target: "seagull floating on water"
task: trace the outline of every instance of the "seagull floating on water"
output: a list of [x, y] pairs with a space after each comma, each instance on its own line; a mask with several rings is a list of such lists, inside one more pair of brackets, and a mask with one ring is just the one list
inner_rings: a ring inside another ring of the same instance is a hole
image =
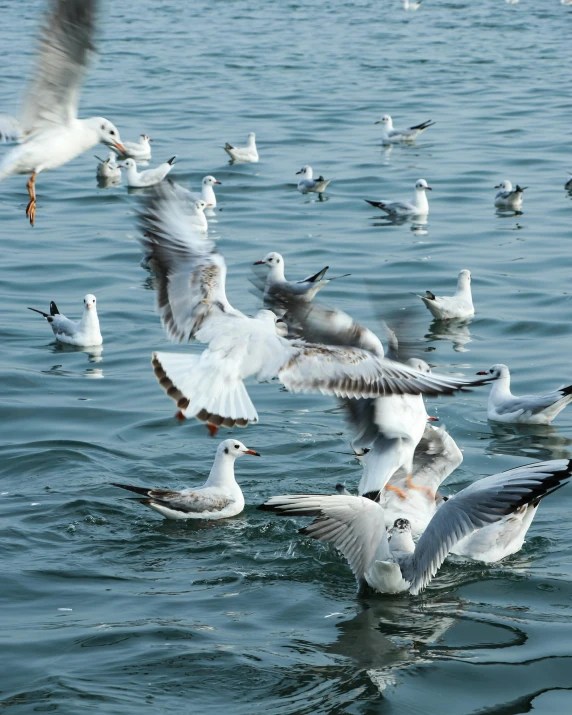
[[252, 132], [248, 134], [246, 147], [235, 147], [227, 142], [224, 147], [224, 148], [231, 158], [231, 162], [250, 162], [255, 163], [259, 161], [259, 157], [256, 146], [255, 139], [255, 133]]
[[398, 202], [376, 201], [366, 200], [366, 202], [394, 217], [406, 216], [425, 215], [429, 214], [429, 205], [426, 194], [426, 190], [432, 190], [424, 179], [419, 179], [415, 185], [415, 194], [413, 200], [409, 202]]
[[173, 156], [166, 162], [152, 169], [145, 170], [141, 172], [137, 172], [137, 165], [135, 159], [127, 159], [121, 167], [126, 169], [127, 183], [130, 188], [141, 188], [150, 187], [160, 183], [168, 174], [171, 170], [175, 162], [176, 156]]
[[246, 454], [260, 456], [258, 452], [247, 448], [242, 442], [232, 439], [227, 439], [219, 444], [208, 479], [202, 487], [185, 489], [180, 491], [157, 489], [151, 489], [116, 483], [111, 484], [143, 496], [139, 501], [168, 519], [200, 519], [217, 520], [234, 516], [242, 512], [245, 502], [241, 489], [235, 479], [234, 464], [237, 458]]
[[29, 309], [42, 315], [49, 323], [57, 340], [63, 343], [84, 347], [97, 346], [101, 345], [103, 341], [101, 335], [96, 307], [96, 299], [94, 295], [88, 294], [83, 298], [84, 310], [80, 322], [75, 322], [60, 314], [55, 302], [51, 301], [49, 314], [34, 308]]
[[301, 174], [302, 176], [297, 186], [298, 190], [304, 194], [315, 192], [314, 193], [322, 194], [331, 180], [327, 180], [322, 176], [318, 177], [318, 179], [313, 179], [313, 170], [311, 166], [307, 165], [297, 172], [297, 175]]
[[562, 459], [528, 465], [480, 479], [451, 497], [437, 510], [417, 543], [413, 541], [410, 522], [406, 519], [397, 519], [387, 533], [384, 510], [379, 504], [369, 499], [347, 495], [288, 495], [271, 497], [259, 508], [275, 512], [283, 516], [308, 516], [316, 518], [309, 526], [300, 529], [300, 533], [321, 541], [332, 543], [347, 559], [361, 590], [369, 586], [380, 593], [397, 593], [407, 591], [417, 595], [429, 584], [452, 549], [464, 538], [491, 524], [499, 522], [522, 507], [531, 504], [561, 487], [572, 471], [572, 460]]
[[265, 297], [279, 299], [289, 295], [304, 301], [310, 302], [321, 289], [331, 281], [350, 275], [350, 274], [328, 278], [324, 278], [330, 266], [327, 266], [317, 273], [299, 281], [289, 281], [285, 278], [284, 269], [284, 260], [281, 254], [274, 252], [270, 252], [262, 260], [256, 261], [253, 265], [264, 265], [268, 267], [264, 292]]
[[129, 158], [133, 159], [137, 162], [142, 161], [146, 161], [151, 159], [151, 148], [150, 143], [152, 140], [147, 134], [141, 134], [138, 142], [132, 142], [126, 141], [123, 143], [124, 151], [119, 153], [120, 160], [128, 159]]
[[487, 371], [479, 371], [477, 375], [489, 375], [494, 378], [489, 396], [487, 416], [489, 420], [499, 422], [529, 424], [549, 424], [572, 400], [572, 385], [565, 385], [545, 395], [525, 395], [519, 397], [512, 395], [510, 388], [510, 373], [508, 367], [503, 364], [495, 364]]
[[188, 193], [190, 197], [196, 200], [201, 200], [206, 203], [207, 206], [216, 208], [217, 202], [213, 186], [222, 184], [213, 175], [207, 175], [202, 180], [202, 189], [200, 195], [192, 192]]
[[421, 5], [423, 1], [424, 0], [402, 0], [403, 9], [406, 11], [416, 11]]
[[498, 185], [494, 187], [499, 189], [495, 197], [495, 207], [513, 210], [518, 210], [521, 208], [523, 199], [523, 191], [528, 187], [520, 187], [518, 184], [514, 190], [512, 184], [509, 180], [504, 180]]
[[116, 182], [121, 179], [121, 169], [116, 162], [116, 154], [112, 150], [107, 159], [102, 159], [96, 156], [99, 162], [96, 173], [97, 178], [99, 181]]
[[394, 128], [392, 119], [390, 115], [384, 114], [375, 124], [382, 124], [382, 144], [391, 144], [405, 142], [412, 142], [424, 131], [436, 123], [430, 120], [417, 125], [401, 129]]
[[452, 297], [440, 296], [436, 296], [430, 291], [426, 291], [426, 296], [418, 295], [435, 318], [443, 320], [448, 319], [455, 319], [468, 318], [473, 316], [475, 312], [472, 300], [471, 287], [471, 272], [465, 269], [460, 271], [458, 278], [457, 288], [455, 293]]
[[38, 174], [43, 171], [53, 169], [67, 163], [100, 142], [123, 151], [119, 133], [114, 124], [102, 117], [78, 119], [77, 112], [82, 82], [93, 41], [97, 0], [52, 0], [46, 24], [42, 31], [35, 73], [23, 104], [19, 121], [12, 117], [0, 116], [0, 138], [18, 141], [19, 145], [8, 152], [0, 163], [0, 181], [13, 174], [30, 174], [27, 186], [30, 199], [26, 208], [26, 215], [33, 227], [37, 210], [35, 184]]

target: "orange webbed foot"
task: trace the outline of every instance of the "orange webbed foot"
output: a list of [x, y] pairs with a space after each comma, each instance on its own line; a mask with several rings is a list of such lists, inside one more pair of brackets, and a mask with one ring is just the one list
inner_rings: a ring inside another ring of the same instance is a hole
[[210, 437], [214, 437], [217, 435], [219, 428], [218, 426], [207, 423], [206, 425], [210, 433]]
[[393, 485], [389, 484], [388, 483], [385, 487], [386, 490], [395, 492], [400, 498], [405, 500], [407, 497], [407, 493], [402, 489]]
[[424, 492], [429, 500], [435, 500], [435, 495], [432, 490], [428, 487], [424, 486], [420, 486], [413, 484], [412, 479], [412, 475], [408, 474], [406, 477], [407, 488], [411, 489], [416, 490]]

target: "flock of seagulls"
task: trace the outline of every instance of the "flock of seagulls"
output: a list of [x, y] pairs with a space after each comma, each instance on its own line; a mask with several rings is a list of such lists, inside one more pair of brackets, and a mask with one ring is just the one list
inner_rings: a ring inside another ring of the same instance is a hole
[[[462, 463], [462, 454], [452, 437], [426, 411], [424, 396], [450, 395], [491, 383], [488, 419], [517, 424], [548, 424], [572, 399], [572, 384], [542, 396], [512, 396], [509, 373], [506, 365], [495, 365], [470, 379], [435, 372], [421, 359], [400, 357], [398, 340], [390, 328], [386, 347], [375, 333], [338, 308], [318, 304], [314, 297], [332, 281], [346, 276], [326, 277], [329, 265], [301, 280], [286, 279], [284, 256], [273, 250], [255, 263], [263, 278], [253, 281], [260, 294], [260, 309], [253, 317], [232, 306], [226, 295], [226, 262], [209, 233], [205, 209], [217, 206], [214, 186], [220, 184], [212, 174], [204, 177], [199, 195], [167, 179], [176, 157], [154, 168], [138, 171], [138, 164], [151, 160], [150, 137], [143, 133], [138, 142], [122, 142], [116, 126], [102, 117], [78, 119], [78, 101], [94, 31], [96, 0], [54, 0], [41, 39], [36, 71], [18, 119], [0, 116], [0, 139], [19, 142], [0, 162], [0, 179], [13, 174], [29, 174], [27, 216], [33, 226], [37, 211], [35, 183], [39, 173], [62, 165], [101, 142], [112, 149], [106, 159], [98, 159], [97, 180], [117, 182], [124, 167], [129, 188], [147, 188], [139, 205], [138, 225], [145, 269], [153, 273], [157, 308], [165, 333], [173, 342], [202, 344], [201, 350], [185, 353], [153, 352], [151, 363], [159, 384], [178, 407], [177, 418], [203, 421], [214, 437], [220, 428], [246, 427], [260, 420], [244, 381], [253, 376], [258, 382], [278, 381], [289, 392], [322, 394], [338, 401], [352, 431], [352, 455], [363, 465], [355, 495], [339, 484], [330, 493], [271, 496], [260, 508], [284, 516], [315, 519], [299, 531], [308, 537], [333, 544], [346, 557], [361, 590], [368, 588], [384, 593], [422, 592], [450, 553], [485, 562], [495, 562], [519, 550], [541, 500], [562, 486], [572, 473], [572, 461], [562, 459], [527, 465], [480, 479], [450, 497], [438, 493], [442, 483]], [[240, 514], [246, 504], [234, 471], [234, 460], [243, 455], [261, 456], [234, 438], [219, 443], [213, 465], [204, 486], [177, 491], [114, 483], [166, 518], [220, 520]], [[49, 313], [30, 307], [47, 320], [57, 341], [86, 347], [102, 345], [95, 295], [87, 294], [79, 323], [64, 317], [52, 301]], [[437, 321], [470, 319], [474, 314], [470, 271], [461, 269], [453, 296], [418, 295]], [[428, 215], [427, 181], [418, 179], [412, 201], [368, 201], [393, 217]], [[381, 116], [382, 143], [412, 142], [435, 123], [431, 121], [396, 130], [390, 115]], [[520, 211], [524, 188], [504, 180], [495, 199], [496, 207]], [[259, 162], [254, 132], [250, 134], [245, 147], [223, 146], [233, 162]], [[302, 193], [323, 193], [331, 180], [313, 177], [312, 166], [304, 165], [297, 188]], [[406, 9], [416, 9], [421, 3], [403, 2]]]

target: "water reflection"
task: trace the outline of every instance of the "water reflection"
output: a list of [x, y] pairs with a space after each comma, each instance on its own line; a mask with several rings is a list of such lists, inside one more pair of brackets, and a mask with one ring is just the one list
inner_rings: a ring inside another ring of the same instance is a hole
[[82, 346], [76, 346], [60, 342], [56, 342], [50, 345], [51, 352], [54, 354], [72, 353], [83, 352], [88, 356], [88, 361], [92, 363], [101, 362], [103, 359], [102, 354], [103, 350], [103, 346], [90, 346], [86, 347]]
[[444, 320], [434, 319], [429, 327], [429, 331], [424, 337], [430, 342], [444, 340], [452, 341], [454, 350], [458, 352], [466, 352], [469, 350], [464, 346], [471, 341], [471, 335], [468, 327], [471, 322], [470, 318], [468, 319], [458, 319]]
[[513, 456], [520, 456], [540, 461], [553, 459], [570, 458], [570, 446], [572, 441], [558, 432], [557, 428], [552, 425], [519, 425], [488, 422], [492, 433], [486, 451], [490, 454], [501, 454]]
[[98, 188], [103, 189], [111, 187], [121, 185], [121, 177], [118, 178], [97, 178], [97, 184]]

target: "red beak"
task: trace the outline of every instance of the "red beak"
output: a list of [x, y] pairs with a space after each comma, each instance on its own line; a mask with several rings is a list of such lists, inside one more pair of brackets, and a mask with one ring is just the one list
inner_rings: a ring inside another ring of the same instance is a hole
[[480, 371], [475, 374], [480, 375], [481, 375], [485, 376], [489, 374], [488, 373], [487, 371]]
[[260, 454], [253, 450], [249, 449], [244, 451], [244, 454], [250, 454], [256, 456], [260, 456]]
[[222, 182], [218, 181], [216, 181], [213, 183], [220, 185], [222, 185]]
[[434, 422], [439, 421], [439, 418], [436, 416], [429, 416], [427, 419], [427, 421]]
[[259, 265], [264, 264], [264, 261], [262, 260], [258, 260], [260, 261], [256, 261], [253, 265]]

